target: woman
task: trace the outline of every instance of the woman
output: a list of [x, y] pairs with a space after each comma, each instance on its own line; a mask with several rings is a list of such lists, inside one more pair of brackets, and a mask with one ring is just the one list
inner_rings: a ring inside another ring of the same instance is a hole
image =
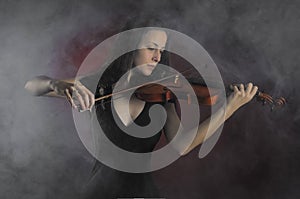
[[[90, 109], [94, 106], [96, 98], [112, 91], [114, 85], [120, 78], [124, 74], [134, 67], [134, 72], [128, 72], [126, 80], [123, 84], [125, 88], [138, 83], [142, 80], [149, 79], [154, 75], [158, 63], [168, 65], [168, 55], [164, 50], [167, 44], [168, 36], [166, 32], [160, 29], [153, 28], [148, 30], [142, 34], [138, 40], [137, 49], [121, 56], [112, 63], [103, 74], [98, 83], [95, 95], [79, 81], [75, 85], [73, 80], [57, 80], [44, 76], [37, 77], [27, 82], [25, 88], [32, 93], [36, 95], [62, 96], [66, 98], [74, 108], [85, 111]], [[121, 99], [114, 101], [113, 106], [109, 102], [104, 105], [96, 103], [96, 111], [98, 120], [106, 136], [117, 146], [131, 152], [142, 153], [153, 151], [161, 135], [161, 132], [150, 137], [141, 139], [131, 136], [123, 132], [117, 124], [112, 114], [116, 112], [117, 118], [124, 128], [130, 128], [133, 122], [141, 126], [146, 126], [149, 122], [148, 111], [153, 103], [147, 103], [133, 96], [132, 96], [129, 102], [129, 109], [130, 115], [122, 114], [122, 110], [128, 108], [126, 104]], [[118, 171], [108, 167], [97, 161], [91, 179], [86, 188], [84, 196], [87, 198], [116, 198], [139, 197], [159, 197], [159, 194], [152, 180], [150, 173], [140, 173], [136, 174]], [[190, 146], [183, 143], [177, 148], [179, 154], [184, 155], [188, 153], [203, 142], [209, 137], [237, 110], [253, 98], [258, 88], [250, 83], [245, 87], [242, 83], [238, 87], [234, 85], [234, 92], [227, 98], [227, 105], [225, 109], [225, 119], [223, 108], [216, 112], [211, 117], [200, 124], [195, 138]], [[164, 128], [164, 132], [168, 141], [171, 141], [177, 131], [180, 120], [177, 115], [174, 103], [163, 103], [168, 116]], [[147, 23], [132, 26], [132, 23], [129, 27], [157, 26], [161, 24]], [[208, 128], [209, 124], [213, 128]]]

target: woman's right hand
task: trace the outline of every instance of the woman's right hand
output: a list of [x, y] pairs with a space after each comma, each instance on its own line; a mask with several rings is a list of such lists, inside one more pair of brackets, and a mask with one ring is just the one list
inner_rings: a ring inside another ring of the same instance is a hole
[[70, 103], [72, 107], [77, 109], [78, 111], [82, 111], [91, 110], [91, 109], [95, 102], [94, 95], [93, 93], [78, 81], [73, 82], [75, 83], [70, 83], [66, 81], [60, 80], [54, 80], [50, 81], [50, 87], [52, 91], [53, 91], [55, 95], [64, 96], [65, 96]]

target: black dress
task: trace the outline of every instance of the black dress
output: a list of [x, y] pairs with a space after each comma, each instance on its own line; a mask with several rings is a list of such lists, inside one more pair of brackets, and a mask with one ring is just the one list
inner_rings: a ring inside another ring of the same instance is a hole
[[[152, 178], [151, 173], [129, 173], [116, 170], [105, 165], [98, 161], [96, 161], [91, 178], [84, 192], [84, 198], [93, 199], [98, 199], [135, 198], [139, 197], [142, 198], [158, 198], [159, 194]], [[98, 104], [97, 113], [98, 120], [106, 136], [117, 146], [131, 152], [142, 153], [153, 151], [161, 136], [161, 132], [160, 132], [149, 138], [137, 138], [124, 133], [117, 125], [113, 117], [111, 103], [107, 103], [103, 107]], [[148, 109], [154, 104], [150, 103], [146, 103], [144, 108], [140, 115], [133, 121], [140, 126], [146, 126], [150, 121]], [[150, 165], [150, 158], [149, 163]]]

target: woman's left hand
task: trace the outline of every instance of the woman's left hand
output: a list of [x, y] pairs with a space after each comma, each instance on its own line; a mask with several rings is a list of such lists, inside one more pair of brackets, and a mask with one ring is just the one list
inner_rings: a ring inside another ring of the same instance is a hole
[[233, 92], [227, 99], [227, 107], [229, 114], [232, 114], [242, 106], [250, 101], [255, 95], [258, 89], [258, 87], [253, 85], [252, 83], [248, 83], [246, 87], [242, 84], [236, 85], [233, 86], [234, 91]]

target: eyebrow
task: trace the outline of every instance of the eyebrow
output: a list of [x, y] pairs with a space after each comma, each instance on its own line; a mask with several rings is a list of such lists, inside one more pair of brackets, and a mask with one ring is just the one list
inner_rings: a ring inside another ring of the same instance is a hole
[[[160, 47], [159, 46], [157, 43], [154, 42], [150, 42], [153, 43], [156, 47]], [[161, 47], [161, 49], [165, 49], [165, 47]]]

